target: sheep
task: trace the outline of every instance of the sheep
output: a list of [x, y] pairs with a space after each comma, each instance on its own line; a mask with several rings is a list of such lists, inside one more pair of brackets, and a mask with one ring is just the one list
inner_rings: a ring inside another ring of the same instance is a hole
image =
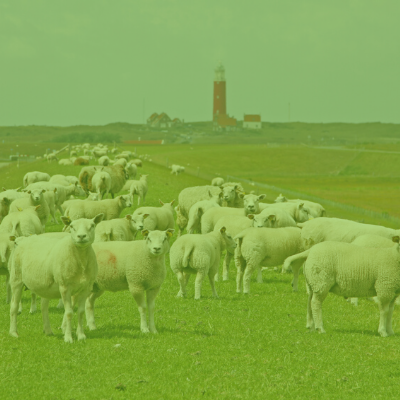
[[321, 205], [321, 204], [305, 200], [295, 199], [289, 200], [284, 196], [281, 194], [275, 199], [275, 203], [288, 202], [302, 203], [306, 206], [309, 211], [311, 216], [314, 218], [322, 217], [326, 217], [327, 216], [325, 208]]
[[142, 167], [142, 160], [138, 159], [134, 159], [130, 162], [134, 163], [137, 167]]
[[[137, 303], [141, 319], [140, 329], [144, 333], [157, 333], [154, 321], [154, 309], [155, 299], [166, 276], [165, 255], [170, 249], [169, 240], [174, 232], [173, 228], [166, 231], [142, 231], [145, 240], [129, 242], [116, 241], [110, 242], [98, 242], [93, 244], [93, 248], [96, 254], [98, 265], [98, 273], [96, 281], [97, 292], [92, 292], [86, 303], [86, 318], [90, 330], [96, 329], [94, 314], [94, 304], [96, 299], [106, 291], [113, 291], [129, 290]], [[146, 317], [146, 308], [148, 308], [149, 324]]]
[[144, 228], [144, 221], [150, 214], [142, 214], [132, 215], [128, 214], [123, 218], [110, 220], [108, 221], [102, 221], [96, 228], [96, 232], [95, 241], [131, 241], [135, 240], [138, 231], [142, 231]]
[[[124, 167], [128, 164], [127, 160], [124, 158], [120, 158], [116, 160], [116, 162], [115, 160], [113, 164], [116, 165], [122, 165]], [[137, 164], [132, 164], [135, 165]]]
[[102, 219], [104, 215], [100, 214], [92, 219], [80, 219], [71, 223], [71, 234], [61, 239], [57, 239], [38, 236], [33, 236], [19, 241], [10, 259], [10, 282], [12, 297], [10, 311], [10, 335], [18, 338], [17, 325], [17, 312], [24, 284], [31, 292], [42, 297], [41, 305], [44, 331], [45, 335], [53, 335], [50, 325], [48, 310], [49, 300], [55, 298], [62, 298], [65, 309], [62, 327], [64, 334], [64, 342], [72, 343], [71, 323], [73, 312], [72, 303], [78, 304], [78, 319], [77, 336], [78, 340], [86, 339], [82, 323], [86, 297], [90, 294], [97, 275], [97, 261], [92, 245], [95, 234], [95, 227]]
[[326, 241], [334, 241], [350, 243], [359, 236], [367, 234], [372, 234], [385, 237], [385, 238], [390, 239], [394, 236], [400, 235], [400, 230], [397, 230], [377, 225], [373, 225], [361, 223], [344, 219], [322, 217], [307, 221], [307, 222], [297, 224], [301, 228], [301, 234], [305, 249], [311, 248], [315, 244]]
[[25, 188], [32, 183], [43, 181], [48, 181], [50, 180], [50, 176], [49, 174], [37, 171], [32, 171], [34, 172], [30, 172], [26, 173], [23, 179], [23, 184], [24, 188]]
[[43, 233], [43, 227], [41, 222], [37, 214], [37, 212], [40, 206], [35, 207], [29, 207], [21, 211], [14, 212], [10, 212], [3, 220], [0, 225], [0, 233], [8, 233], [13, 236], [19, 237], [24, 236], [29, 236]]
[[213, 196], [211, 192], [209, 192], [210, 200], [202, 200], [194, 204], [190, 209], [189, 213], [189, 217], [187, 225], [187, 230], [190, 235], [196, 232], [201, 232], [201, 218], [204, 213], [209, 209], [215, 207], [221, 207], [222, 195], [222, 191], [217, 195]]
[[179, 175], [179, 174], [184, 172], [185, 171], [185, 167], [178, 165], [173, 164], [172, 166], [171, 164], [171, 174]]
[[272, 213], [276, 210], [283, 210], [287, 212], [296, 222], [301, 223], [309, 220], [310, 216], [310, 212], [308, 208], [303, 205], [305, 204], [301, 202], [297, 203], [287, 202], [282, 203], [266, 204], [260, 204], [260, 208], [262, 212], [268, 210]]
[[64, 201], [61, 206], [63, 213], [64, 214], [67, 207], [71, 204], [72, 204], [76, 202], [87, 201], [98, 201], [100, 200], [99, 195], [100, 194], [96, 193], [89, 192], [89, 196], [85, 199], [84, 200], [80, 199], [76, 199], [68, 200]]
[[70, 153], [70, 157], [78, 157], [78, 154], [76, 150], [72, 150]]
[[129, 178], [135, 178], [137, 174], [137, 165], [131, 162], [125, 166], [125, 170]]
[[55, 153], [52, 153], [45, 155], [46, 160], [47, 158], [48, 163], [51, 163], [53, 161], [58, 161], [57, 155]]
[[49, 206], [44, 197], [45, 189], [35, 189], [27, 191], [28, 197], [17, 199], [11, 204], [10, 208], [10, 212], [17, 212], [33, 206], [34, 207], [41, 205], [37, 210], [37, 213], [42, 225], [44, 231], [50, 212]]
[[122, 189], [120, 190], [123, 191], [128, 191], [129, 193], [130, 189], [130, 188], [132, 184], [135, 180], [127, 180], [124, 185]]
[[102, 166], [108, 166], [111, 162], [110, 158], [107, 156], [105, 155], [97, 159], [99, 165]]
[[400, 291], [400, 269], [399, 236], [395, 236], [391, 239], [397, 244], [389, 248], [377, 248], [361, 247], [350, 243], [344, 243], [329, 241], [317, 244], [310, 249], [298, 254], [297, 261], [305, 261], [304, 270], [308, 295], [307, 318], [307, 328], [325, 333], [322, 320], [322, 303], [329, 292], [346, 297], [366, 297], [377, 296], [380, 313], [380, 320], [378, 332], [383, 337], [393, 335], [392, 324], [392, 317], [395, 301]]
[[6, 215], [8, 215], [10, 208], [11, 201], [7, 197], [4, 197], [0, 198], [0, 223]]
[[0, 275], [6, 275], [6, 285], [7, 289], [6, 298], [7, 305], [11, 300], [11, 289], [9, 283], [9, 278], [10, 276], [8, 266], [8, 262], [11, 254], [14, 249], [14, 244], [15, 236], [11, 236], [9, 232], [1, 232], [0, 235]]
[[6, 198], [12, 202], [17, 199], [19, 198], [26, 197], [26, 194], [23, 192], [19, 191], [20, 188], [14, 189], [8, 189], [8, 190], [3, 187], [3, 191], [1, 192], [0, 193], [0, 199]]
[[[260, 267], [260, 265], [267, 267], [281, 265], [288, 256], [299, 253], [303, 250], [301, 238], [301, 230], [297, 228], [291, 227], [273, 229], [267, 228], [256, 228], [252, 227], [241, 232], [234, 238], [238, 245], [235, 251], [235, 262], [237, 269], [237, 292], [240, 293], [243, 285], [243, 291], [246, 295], [250, 290], [250, 279], [254, 270]], [[257, 282], [262, 282], [262, 278], [261, 271], [259, 270]]]
[[97, 149], [99, 150], [94, 149], [93, 151], [92, 149], [92, 155], [97, 159], [98, 159], [102, 157], [107, 155], [108, 151], [106, 150], [101, 150]]
[[259, 214], [255, 215], [250, 214], [247, 216], [253, 220], [253, 227], [269, 227], [273, 228], [288, 227], [295, 227], [297, 226], [296, 222], [288, 212], [284, 209], [276, 208], [271, 207], [266, 209]]
[[224, 200], [223, 206], [226, 207], [232, 207], [239, 208], [243, 207], [243, 196], [240, 196], [240, 193], [244, 193], [243, 187], [238, 183], [229, 182], [225, 183], [221, 186], [223, 193], [223, 202]]
[[148, 175], [140, 175], [140, 179], [138, 180], [134, 180], [130, 188], [130, 194], [133, 200], [133, 197], [136, 193], [138, 196], [138, 205], [140, 205], [140, 200], [142, 199], [145, 204], [145, 200], [148, 189], [147, 180]]
[[173, 206], [174, 200], [170, 203], [164, 203], [160, 200], [161, 207], [143, 207], [137, 208], [133, 214], [133, 218], [139, 215], [148, 215], [144, 223], [144, 229], [149, 231], [158, 230], [162, 230], [173, 229], [175, 224], [174, 219]]
[[60, 165], [68, 166], [73, 165], [73, 161], [70, 159], [60, 159], [58, 162], [59, 166]]
[[214, 297], [218, 298], [214, 283], [214, 277], [217, 273], [222, 252], [226, 247], [231, 251], [237, 246], [231, 235], [227, 232], [224, 226], [218, 231], [212, 232], [205, 235], [197, 234], [181, 236], [174, 243], [171, 247], [170, 256], [170, 263], [172, 271], [176, 274], [180, 286], [180, 290], [177, 297], [186, 297], [186, 286], [190, 278], [190, 274], [196, 274], [195, 289], [195, 299], [198, 300], [201, 296], [201, 288], [204, 277], [208, 275], [212, 291]]
[[98, 193], [100, 199], [107, 197], [108, 194], [111, 189], [111, 176], [106, 172], [102, 170], [97, 170], [97, 171], [92, 178], [92, 186], [94, 191]]
[[[82, 156], [80, 157], [79, 157], [73, 160], [73, 165], [77, 166], [88, 165], [89, 165], [89, 159], [87, 159]], [[72, 159], [71, 160], [72, 162]]]
[[104, 214], [104, 220], [108, 220], [118, 218], [124, 208], [128, 208], [132, 206], [131, 199], [129, 195], [124, 195], [114, 198], [116, 199], [111, 199], [96, 201], [83, 201], [70, 203], [67, 207], [65, 211], [65, 216], [69, 217], [73, 221], [82, 218], [92, 218], [96, 215], [100, 213]]
[[224, 183], [225, 182], [223, 178], [219, 177], [215, 177], [217, 178], [213, 178], [211, 184], [213, 186], [222, 186]]

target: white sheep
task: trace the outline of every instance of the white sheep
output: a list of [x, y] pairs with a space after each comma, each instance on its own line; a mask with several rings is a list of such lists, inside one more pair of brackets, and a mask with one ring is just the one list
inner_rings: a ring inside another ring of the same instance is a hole
[[93, 287], [97, 274], [97, 261], [92, 246], [94, 240], [96, 224], [101, 221], [103, 216], [99, 214], [93, 220], [81, 219], [71, 223], [71, 234], [61, 239], [57, 239], [38, 236], [33, 236], [19, 241], [10, 259], [10, 282], [12, 297], [10, 311], [10, 335], [18, 338], [17, 327], [17, 314], [22, 292], [24, 285], [33, 293], [42, 297], [41, 304], [44, 332], [47, 336], [53, 334], [50, 326], [48, 308], [49, 300], [55, 298], [62, 298], [65, 309], [62, 327], [64, 334], [64, 342], [73, 343], [71, 328], [71, 324], [73, 312], [72, 304], [78, 304], [78, 319], [77, 336], [78, 340], [86, 339], [83, 327], [83, 317], [85, 302]]
[[171, 247], [170, 256], [170, 263], [172, 271], [176, 274], [180, 286], [180, 290], [177, 296], [183, 298], [186, 294], [186, 286], [190, 278], [191, 274], [196, 274], [195, 289], [195, 299], [200, 299], [201, 295], [201, 288], [204, 278], [208, 276], [214, 297], [218, 297], [214, 283], [214, 277], [218, 270], [222, 251], [227, 247], [231, 252], [237, 246], [229, 233], [224, 226], [218, 231], [212, 232], [204, 235], [196, 234], [182, 236], [177, 239]]
[[[128, 161], [124, 158], [120, 157], [122, 158], [115, 159], [113, 164], [116, 165], [121, 165], [125, 168], [128, 163]], [[134, 165], [136, 165], [135, 163]]]
[[134, 180], [130, 188], [130, 194], [133, 201], [133, 196], [136, 194], [138, 197], [138, 205], [140, 205], [140, 202], [141, 198], [144, 204], [145, 200], [148, 189], [147, 179], [148, 175], [140, 175], [140, 179], [138, 180]]
[[135, 163], [129, 162], [125, 167], [126, 172], [129, 178], [135, 178], [137, 174], [137, 167]]
[[59, 166], [60, 165], [68, 166], [73, 165], [73, 161], [70, 159], [60, 159], [58, 162]]
[[173, 164], [172, 166], [171, 164], [171, 174], [179, 175], [179, 174], [184, 172], [185, 171], [185, 167], [178, 165]]
[[49, 164], [50, 163], [53, 161], [58, 161], [57, 155], [55, 153], [52, 153], [45, 155], [46, 158]]
[[398, 244], [390, 248], [374, 248], [362, 247], [352, 244], [329, 241], [317, 244], [310, 249], [298, 255], [298, 259], [305, 261], [304, 270], [308, 295], [307, 318], [307, 328], [324, 333], [322, 318], [322, 303], [329, 292], [346, 297], [366, 297], [377, 296], [380, 313], [380, 321], [378, 331], [381, 336], [386, 337], [394, 334], [392, 327], [392, 316], [395, 303], [400, 291], [400, 268], [399, 237], [395, 236], [391, 239]]
[[66, 200], [61, 206], [64, 214], [66, 209], [70, 204], [72, 204], [73, 202], [90, 201], [98, 201], [100, 200], [99, 195], [100, 194], [96, 193], [89, 192], [89, 194], [87, 198], [82, 200], [83, 199], [76, 199]]
[[25, 188], [32, 183], [43, 181], [49, 181], [50, 179], [50, 175], [47, 173], [45, 173], [37, 171], [32, 171], [34, 172], [30, 172], [26, 173], [23, 179], [23, 185]]
[[149, 231], [158, 230], [162, 230], [173, 229], [175, 225], [174, 218], [174, 210], [173, 205], [175, 200], [169, 203], [164, 203], [160, 200], [161, 207], [143, 207], [137, 208], [133, 214], [133, 218], [139, 215], [148, 215], [144, 223], [144, 229]]
[[[140, 328], [143, 333], [157, 333], [154, 321], [154, 313], [155, 299], [166, 276], [165, 255], [169, 250], [169, 241], [175, 230], [168, 229], [167, 231], [141, 231], [146, 240], [127, 242], [118, 241], [108, 242], [98, 242], [93, 244], [93, 248], [96, 254], [98, 265], [98, 273], [96, 281], [97, 291], [92, 292], [86, 303], [86, 318], [90, 330], [96, 329], [94, 314], [94, 304], [96, 299], [106, 291], [114, 291], [129, 290], [138, 305], [141, 321]], [[149, 323], [147, 323], [146, 310], [148, 307]]]
[[10, 212], [2, 221], [0, 225], [0, 232], [6, 232], [13, 236], [19, 237], [24, 236], [28, 236], [43, 233], [43, 229], [42, 224], [37, 214], [37, 211], [40, 206], [36, 207], [29, 207], [22, 211]]
[[219, 177], [215, 177], [217, 178], [213, 178], [211, 184], [213, 186], [222, 186], [224, 183], [225, 182], [223, 178]]
[[97, 172], [93, 175], [92, 180], [92, 187], [94, 191], [98, 193], [100, 199], [106, 198], [111, 189], [112, 184], [111, 177], [108, 173], [102, 170], [97, 170]]
[[102, 221], [96, 228], [96, 232], [95, 241], [131, 241], [135, 240], [138, 231], [142, 231], [144, 228], [144, 221], [148, 216], [148, 214], [144, 214], [132, 215], [128, 214], [123, 218], [114, 219], [107, 221]]
[[256, 228], [252, 227], [241, 232], [234, 237], [238, 245], [235, 251], [235, 262], [237, 269], [237, 292], [241, 293], [243, 284], [243, 293], [249, 293], [250, 289], [250, 279], [253, 272], [257, 269], [259, 270], [257, 282], [262, 282], [262, 277], [259, 266], [270, 267], [277, 266], [282, 264], [286, 258], [303, 250], [301, 240], [300, 229], [292, 227], [272, 229], [268, 228]]
[[0, 275], [6, 275], [6, 282], [7, 290], [6, 299], [7, 305], [11, 300], [11, 289], [9, 283], [9, 275], [10, 277], [8, 266], [8, 262], [11, 254], [14, 249], [14, 243], [15, 237], [11, 235], [7, 232], [1, 232], [0, 235]]
[[227, 182], [222, 185], [223, 197], [223, 202], [224, 200], [223, 206], [228, 207], [242, 208], [243, 206], [243, 195], [239, 195], [244, 193], [243, 187], [238, 183], [231, 182]]
[[108, 220], [116, 218], [120, 218], [119, 217], [123, 209], [131, 207], [132, 205], [131, 199], [129, 195], [122, 195], [113, 199], [109, 199], [97, 201], [83, 201], [70, 203], [67, 207], [65, 211], [65, 216], [69, 217], [71, 221], [73, 221], [82, 218], [92, 218], [96, 215], [102, 213], [104, 216], [104, 220]]
[[110, 158], [106, 155], [99, 157], [97, 161], [100, 166], [108, 166], [111, 162]]
[[267, 208], [259, 214], [250, 214], [247, 216], [253, 220], [253, 227], [269, 227], [273, 228], [288, 227], [295, 227], [297, 226], [296, 222], [288, 212], [284, 209], [276, 208], [270, 207], [272, 208]]
[[310, 213], [310, 215], [314, 218], [322, 217], [326, 217], [327, 216], [325, 208], [321, 205], [321, 204], [305, 200], [297, 199], [292, 199], [290, 200], [281, 194], [275, 199], [275, 203], [286, 202], [302, 203], [306, 206]]
[[304, 206], [304, 203], [300, 202], [296, 203], [288, 202], [283, 202], [279, 203], [269, 204], [261, 203], [260, 208], [262, 212], [268, 210], [273, 213], [276, 210], [283, 210], [287, 212], [296, 222], [301, 223], [310, 220], [310, 212], [308, 208]]

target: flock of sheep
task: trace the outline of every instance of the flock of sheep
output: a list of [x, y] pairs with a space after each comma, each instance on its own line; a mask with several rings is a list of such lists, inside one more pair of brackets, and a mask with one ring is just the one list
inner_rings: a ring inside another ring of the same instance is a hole
[[[96, 329], [94, 301], [106, 291], [129, 290], [137, 303], [140, 315], [142, 332], [157, 332], [154, 321], [155, 299], [166, 276], [165, 257], [170, 252], [170, 265], [179, 283], [178, 297], [183, 297], [191, 275], [195, 275], [195, 299], [200, 299], [203, 279], [208, 277], [213, 295], [218, 297], [214, 282], [218, 280], [220, 260], [224, 253], [222, 280], [229, 280], [229, 268], [233, 257], [236, 268], [236, 292], [250, 293], [251, 275], [256, 272], [258, 282], [262, 282], [262, 268], [283, 265], [282, 272], [293, 271], [293, 290], [298, 291], [299, 270], [303, 265], [308, 295], [307, 328], [324, 332], [321, 309], [322, 303], [329, 292], [348, 298], [375, 297], [380, 309], [379, 333], [383, 336], [393, 335], [391, 323], [395, 301], [400, 292], [399, 232], [389, 228], [328, 217], [320, 204], [302, 200], [289, 200], [281, 195], [271, 204], [261, 202], [267, 195], [244, 192], [240, 183], [224, 182], [222, 178], [215, 178], [209, 185], [186, 188], [179, 193], [178, 204], [160, 202], [160, 207], [140, 207], [140, 201], [144, 203], [148, 189], [147, 174], [136, 180], [137, 168], [142, 166], [142, 160], [130, 152], [119, 153], [100, 144], [92, 149], [86, 144], [73, 149], [72, 157], [95, 157], [98, 166], [83, 166], [78, 177], [59, 175], [50, 176], [38, 171], [27, 173], [23, 179], [23, 189], [5, 190], [0, 194], [0, 273], [7, 277], [7, 300], [10, 304], [10, 335], [17, 337], [17, 316], [21, 309], [21, 294], [26, 287], [32, 294], [31, 312], [36, 311], [36, 296], [40, 296], [44, 333], [51, 336], [48, 308], [50, 299], [60, 299], [59, 307], [65, 308], [62, 326], [65, 342], [72, 342], [71, 321], [75, 304], [78, 316], [77, 339], [85, 339], [82, 316], [85, 312], [89, 329]], [[56, 209], [61, 213], [63, 232], [45, 232], [49, 215], [56, 224]], [[138, 209], [120, 219], [122, 210], [132, 207], [135, 194], [138, 198]], [[175, 222], [179, 228], [175, 242], [170, 248], [170, 240], [174, 233]], [[145, 240], [135, 240], [139, 231]], [[115, 156], [113, 161], [108, 157], [110, 153]]]

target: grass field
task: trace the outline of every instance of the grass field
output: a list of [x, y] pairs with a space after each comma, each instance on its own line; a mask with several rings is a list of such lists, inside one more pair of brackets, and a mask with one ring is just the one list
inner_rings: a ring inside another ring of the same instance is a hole
[[[326, 334], [308, 333], [306, 329], [306, 294], [302, 275], [298, 294], [291, 291], [291, 276], [269, 271], [264, 272], [264, 284], [252, 282], [251, 295], [236, 295], [233, 265], [229, 282], [218, 282], [216, 286], [220, 299], [213, 299], [208, 282], [203, 283], [202, 300], [194, 301], [194, 278], [189, 282], [187, 299], [177, 299], [178, 283], [170, 268], [167, 257], [167, 276], [156, 302], [156, 324], [159, 335], [140, 333], [137, 307], [128, 292], [106, 293], [96, 301], [96, 318], [98, 329], [92, 332], [86, 330], [87, 341], [68, 345], [64, 343], [61, 331], [55, 328], [61, 325], [62, 313], [52, 301], [49, 317], [56, 336], [44, 337], [40, 312], [29, 315], [29, 292], [24, 292], [22, 314], [18, 317], [19, 339], [9, 337], [9, 306], [5, 304], [5, 286], [0, 285], [0, 399], [28, 398], [39, 399], [225, 399], [306, 398], [317, 399], [385, 399], [398, 397], [398, 381], [400, 374], [400, 335], [381, 339], [377, 333], [379, 313], [375, 303], [362, 299], [357, 309], [338, 296], [329, 295], [323, 306]], [[312, 151], [304, 158], [289, 147], [277, 156], [276, 149], [233, 147], [198, 148], [166, 147], [137, 149], [142, 153], [150, 153], [155, 160], [188, 164], [212, 175], [216, 172], [240, 176], [329, 197], [336, 194], [336, 199], [356, 203], [361, 207], [377, 207], [393, 185], [391, 195], [398, 195], [397, 172], [392, 168], [394, 175], [385, 178], [371, 177], [358, 178], [333, 174], [337, 169], [338, 157], [342, 166], [351, 163], [351, 153], [337, 156], [334, 152], [312, 159]], [[165, 167], [152, 163], [145, 163], [141, 172], [149, 174], [148, 205], [157, 206], [159, 197], [165, 202], [174, 199], [184, 187], [205, 184], [204, 179], [186, 174], [174, 178]], [[0, 181], [8, 188], [20, 186], [25, 172], [33, 170], [78, 175], [80, 167], [61, 167], [41, 161], [21, 163], [19, 169], [13, 164], [0, 169]], [[395, 310], [393, 319], [395, 332], [400, 330], [399, 311]], [[48, 231], [60, 231], [62, 226], [49, 224]], [[363, 195], [358, 191], [358, 187], [366, 187]], [[281, 165], [271, 172], [271, 165]], [[349, 214], [354, 220], [360, 216]]]

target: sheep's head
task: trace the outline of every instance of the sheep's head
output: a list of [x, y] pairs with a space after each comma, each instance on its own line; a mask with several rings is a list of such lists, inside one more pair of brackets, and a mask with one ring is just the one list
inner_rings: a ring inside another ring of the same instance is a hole
[[250, 213], [247, 217], [252, 220], [253, 220], [253, 227], [263, 228], [264, 227], [268, 227], [272, 228], [275, 227], [276, 219], [276, 215], [274, 214], [270, 214], [263, 213], [255, 215]]
[[80, 185], [76, 182], [75, 181], [75, 186], [74, 195], [84, 197], [86, 194], [81, 185]]
[[260, 211], [259, 204], [260, 200], [264, 199], [267, 196], [264, 194], [259, 195], [251, 194], [239, 193], [239, 197], [243, 199], [244, 203], [245, 214], [246, 213], [259, 213]]
[[132, 197], [129, 195], [123, 195], [119, 196], [119, 202], [122, 208], [127, 208], [131, 207], [133, 203], [132, 202]]
[[125, 216], [126, 219], [130, 221], [130, 226], [133, 231], [142, 231], [144, 228], [144, 219], [145, 219], [150, 215], [148, 214], [137, 214], [131, 215], [129, 214]]
[[236, 193], [237, 185], [228, 185], [224, 187], [223, 188], [223, 200], [227, 202], [230, 202], [234, 200], [236, 196]]
[[208, 192], [210, 199], [211, 200], [215, 202], [220, 205], [222, 204], [223, 197], [223, 193], [222, 188], [221, 190], [217, 195], [213, 195], [209, 189]]
[[30, 196], [33, 202], [37, 204], [38, 203], [43, 199], [43, 193], [47, 192], [46, 191], [45, 189], [32, 189], [34, 190], [30, 190], [27, 192]]
[[[89, 246], [93, 243], [95, 236], [95, 229], [96, 225], [102, 221], [104, 217], [104, 214], [99, 214], [92, 219], [81, 218], [73, 221], [69, 223], [69, 227], [71, 235], [71, 239], [76, 246], [80, 248], [85, 248]], [[64, 218], [68, 217], [61, 217], [65, 225]]]
[[274, 200], [275, 203], [284, 202], [288, 202], [288, 199], [284, 196], [281, 194]]
[[308, 221], [309, 219], [310, 212], [309, 209], [304, 206], [304, 203], [299, 203], [297, 204], [296, 215], [296, 221], [299, 222], [299, 223]]
[[92, 201], [96, 201], [100, 200], [99, 195], [98, 193], [92, 192], [89, 191], [89, 196], [88, 194], [87, 200]]
[[230, 234], [226, 231], [226, 227], [222, 227], [220, 230], [220, 232], [225, 243], [226, 249], [228, 252], [232, 254], [237, 246], [236, 242], [234, 240]]
[[166, 254], [169, 250], [170, 246], [169, 244], [169, 240], [173, 235], [175, 229], [169, 229], [165, 231], [157, 231], [159, 230], [152, 231], [144, 230], [141, 232], [145, 239], [146, 240], [146, 244], [150, 252], [154, 256], [160, 256]]

